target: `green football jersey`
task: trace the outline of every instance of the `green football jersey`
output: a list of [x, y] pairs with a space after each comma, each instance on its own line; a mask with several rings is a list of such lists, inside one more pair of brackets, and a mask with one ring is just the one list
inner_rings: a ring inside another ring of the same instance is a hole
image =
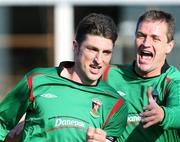
[[[123, 134], [119, 139], [119, 142], [125, 142], [123, 141], [130, 142], [180, 142], [180, 137], [179, 133], [180, 125], [180, 73], [175, 67], [165, 64], [162, 69], [161, 75], [155, 77], [149, 78], [143, 78], [137, 75], [134, 71], [133, 65], [129, 65], [109, 66], [103, 75], [102, 80], [107, 82], [114, 88], [118, 91], [118, 93], [126, 99], [128, 103], [128, 119], [125, 130]], [[152, 86], [153, 92], [157, 95], [156, 98], [157, 103], [164, 109], [164, 115], [165, 113], [164, 119], [162, 123], [152, 126], [148, 128], [143, 128], [140, 122], [141, 118], [138, 114], [143, 111], [144, 106], [148, 105], [147, 91], [149, 86]]]
[[59, 75], [63, 67], [61, 64], [60, 67], [48, 68], [38, 68], [33, 70], [25, 75], [25, 76], [9, 94], [5, 98], [0, 104], [0, 140], [3, 140], [9, 131], [11, 129], [16, 126], [23, 114], [26, 113], [25, 124], [22, 137], [22, 142], [84, 142], [86, 139], [86, 132], [88, 127], [92, 126], [96, 128], [100, 128], [106, 131], [108, 137], [117, 137], [122, 134], [122, 133], [125, 128], [125, 124], [127, 120], [127, 105], [122, 97], [111, 87], [105, 83], [98, 84], [94, 86], [83, 85], [64, 78]]

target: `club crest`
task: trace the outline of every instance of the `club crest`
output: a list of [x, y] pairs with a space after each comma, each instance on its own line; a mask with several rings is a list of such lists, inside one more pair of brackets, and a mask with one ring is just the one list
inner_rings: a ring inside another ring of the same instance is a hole
[[99, 110], [102, 104], [102, 103], [99, 99], [95, 98], [96, 99], [92, 99], [92, 111], [91, 109], [90, 113], [94, 118], [98, 118], [100, 115], [99, 114]]

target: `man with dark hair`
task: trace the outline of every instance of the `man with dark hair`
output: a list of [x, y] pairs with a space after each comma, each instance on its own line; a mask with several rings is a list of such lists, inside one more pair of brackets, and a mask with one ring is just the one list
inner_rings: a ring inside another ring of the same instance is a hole
[[[105, 83], [106, 82], [99, 84], [99, 80], [104, 70], [108, 65], [112, 55], [112, 52], [117, 36], [116, 26], [111, 18], [102, 14], [92, 13], [82, 19], [77, 28], [75, 38], [73, 42], [74, 54], [74, 62], [66, 61], [60, 63], [59, 67], [45, 68], [38, 68], [33, 70], [26, 74], [23, 78], [12, 91], [8, 93], [4, 100], [0, 104], [0, 140], [4, 140], [9, 131], [17, 124], [25, 112], [26, 114], [25, 123], [21, 139], [20, 141], [25, 142], [75, 142], [94, 141], [105, 142], [107, 137], [110, 141], [115, 141], [116, 137], [122, 134], [125, 128], [125, 124], [127, 120], [127, 105], [122, 97], [119, 96], [114, 89]], [[95, 99], [98, 107], [92, 111]]]
[[102, 78], [103, 82], [107, 82], [114, 88], [127, 100], [128, 104], [128, 119], [125, 130], [118, 140], [120, 142], [180, 142], [180, 138], [179, 134], [180, 124], [179, 117], [180, 119], [180, 72], [174, 66], [170, 66], [167, 62], [166, 57], [172, 50], [174, 46], [174, 39], [175, 21], [174, 17], [170, 14], [162, 11], [154, 10], [149, 10], [142, 15], [138, 20], [135, 35], [136, 57], [134, 61], [131, 65], [120, 65], [112, 67], [109, 66], [106, 70]]

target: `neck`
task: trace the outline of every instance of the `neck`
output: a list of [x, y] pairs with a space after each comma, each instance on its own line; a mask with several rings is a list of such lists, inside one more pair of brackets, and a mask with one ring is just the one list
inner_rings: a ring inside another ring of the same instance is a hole
[[153, 71], [154, 70], [150, 71], [146, 71], [140, 70], [135, 64], [135, 70], [136, 74], [140, 75], [139, 76], [147, 78], [148, 77], [152, 77], [157, 76], [161, 74], [161, 69], [157, 69]]
[[64, 67], [60, 75], [63, 77], [68, 79], [74, 82], [76, 82], [80, 84], [87, 85], [96, 85], [97, 81], [95, 83], [93, 80], [93, 82], [87, 79], [86, 81], [83, 77], [83, 73], [80, 72], [78, 68], [77, 70], [77, 67], [74, 65], [73, 67], [67, 68]]
[[154, 77], [159, 75], [165, 72], [166, 72], [166, 70], [170, 67], [167, 62], [166, 59], [164, 63], [159, 69], [152, 71], [143, 71], [138, 68], [136, 64], [136, 61], [133, 62], [133, 64], [134, 72], [138, 75], [142, 77]]

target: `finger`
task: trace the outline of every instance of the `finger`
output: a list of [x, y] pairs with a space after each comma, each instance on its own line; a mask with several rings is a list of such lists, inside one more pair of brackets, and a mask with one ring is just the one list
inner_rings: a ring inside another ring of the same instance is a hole
[[95, 133], [96, 133], [104, 137], [106, 136], [106, 132], [103, 130], [99, 128], [97, 128], [96, 130], [95, 128]]
[[87, 140], [91, 140], [94, 139], [94, 135], [95, 129], [94, 128], [90, 126], [87, 130], [86, 138]]
[[150, 105], [143, 107], [144, 113], [146, 111], [150, 111], [156, 108], [154, 104], [150, 104]]
[[150, 104], [154, 103], [155, 102], [152, 95], [152, 87], [151, 86], [148, 88], [147, 95], [149, 103]]
[[149, 122], [144, 124], [143, 127], [143, 128], [147, 128], [157, 123], [154, 121], [149, 121]]
[[154, 111], [148, 111], [140, 113], [140, 115], [142, 118], [147, 117], [149, 117], [155, 115]]
[[106, 132], [99, 128], [96, 128], [95, 130], [94, 137], [93, 141], [94, 140], [93, 142], [96, 141], [101, 142], [105, 142], [106, 140]]
[[90, 141], [90, 139], [85, 142], [101, 142], [97, 140], [98, 141], [91, 139]]
[[94, 134], [93, 142], [96, 141], [101, 142], [105, 142], [106, 141], [106, 137], [103, 136], [98, 134]]
[[154, 115], [147, 117], [143, 117], [141, 120], [142, 123], [147, 123], [151, 121], [155, 121], [156, 117]]

